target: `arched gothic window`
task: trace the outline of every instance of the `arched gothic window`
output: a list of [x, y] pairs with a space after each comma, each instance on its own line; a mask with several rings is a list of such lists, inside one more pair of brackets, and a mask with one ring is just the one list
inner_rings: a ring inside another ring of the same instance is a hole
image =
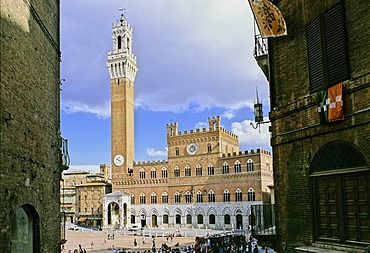
[[229, 174], [229, 165], [225, 162], [223, 165], [223, 174]]
[[152, 192], [151, 197], [151, 204], [156, 204], [157, 202], [157, 197], [155, 192]]
[[228, 189], [225, 189], [224, 192], [224, 202], [230, 202], [230, 193]]
[[248, 201], [255, 201], [255, 192], [251, 187], [248, 191]]
[[198, 176], [202, 176], [202, 167], [199, 163], [196, 167], [196, 175]]
[[208, 202], [215, 202], [215, 194], [213, 190], [210, 190], [208, 194]]
[[175, 195], [175, 203], [181, 203], [181, 196], [179, 192], [176, 192]]
[[130, 195], [131, 204], [135, 204], [135, 196], [132, 192]]
[[167, 192], [163, 192], [162, 195], [162, 203], [167, 204], [168, 202], [168, 196]]
[[202, 203], [203, 201], [203, 195], [201, 191], [198, 191], [197, 194], [197, 203]]
[[213, 164], [210, 163], [208, 166], [208, 175], [214, 175], [214, 168]]
[[140, 179], [145, 179], [145, 169], [143, 168], [141, 168], [139, 172], [139, 175]]
[[176, 166], [174, 170], [174, 177], [180, 177], [180, 170], [178, 166]]
[[141, 193], [140, 196], [140, 204], [146, 204], [146, 197], [144, 193]]
[[150, 172], [150, 175], [152, 179], [155, 179], [156, 177], [156, 169], [153, 167]]
[[254, 167], [253, 162], [250, 158], [247, 162], [247, 172], [251, 172], [254, 171]]
[[234, 165], [234, 172], [237, 173], [241, 173], [241, 165], [239, 161], [236, 161]]
[[235, 201], [237, 202], [241, 202], [242, 200], [242, 191], [238, 188], [235, 193]]
[[167, 178], [168, 176], [168, 171], [166, 167], [163, 167], [162, 170], [162, 178]]
[[190, 177], [191, 175], [191, 169], [189, 165], [186, 165], [185, 170], [185, 176]]

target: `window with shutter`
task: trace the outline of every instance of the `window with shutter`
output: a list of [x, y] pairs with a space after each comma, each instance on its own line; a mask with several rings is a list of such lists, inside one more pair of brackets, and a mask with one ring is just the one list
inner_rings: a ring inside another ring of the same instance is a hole
[[307, 46], [308, 62], [310, 85], [310, 92], [313, 93], [334, 85], [342, 81], [349, 79], [349, 69], [348, 54], [346, 40], [345, 21], [342, 6], [340, 3], [331, 8], [307, 25], [306, 30]]

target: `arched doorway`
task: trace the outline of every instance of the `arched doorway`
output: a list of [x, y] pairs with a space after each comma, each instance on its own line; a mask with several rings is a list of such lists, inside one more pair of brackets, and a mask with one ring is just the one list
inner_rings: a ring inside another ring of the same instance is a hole
[[237, 210], [236, 219], [236, 229], [243, 229], [243, 218], [240, 210]]
[[143, 229], [146, 225], [146, 215], [145, 214], [141, 214], [140, 218], [141, 222], [141, 227], [143, 227]]
[[175, 219], [175, 221], [177, 225], [180, 224], [181, 224], [181, 218], [180, 214], [176, 214]]
[[153, 214], [152, 217], [152, 227], [157, 227], [158, 226], [157, 221], [157, 215]]
[[112, 225], [116, 228], [120, 228], [119, 206], [116, 202], [110, 202], [108, 206], [108, 225]]
[[313, 197], [314, 241], [330, 241], [340, 243], [344, 243], [348, 241], [362, 243], [370, 243], [370, 226], [369, 222], [370, 212], [370, 168], [365, 158], [357, 147], [350, 142], [337, 141], [328, 144], [322, 147], [313, 158], [310, 168], [311, 185]]
[[27, 205], [23, 205], [16, 210], [15, 214], [12, 219], [11, 224], [11, 253], [21, 253], [25, 252], [34, 253], [40, 252], [40, 238], [39, 217], [36, 211], [33, 206]]

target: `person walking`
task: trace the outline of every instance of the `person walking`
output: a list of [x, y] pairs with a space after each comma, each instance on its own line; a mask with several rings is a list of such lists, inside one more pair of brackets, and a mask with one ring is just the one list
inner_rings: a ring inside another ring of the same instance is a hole
[[152, 252], [156, 252], [156, 249], [155, 240], [154, 236], [152, 236]]

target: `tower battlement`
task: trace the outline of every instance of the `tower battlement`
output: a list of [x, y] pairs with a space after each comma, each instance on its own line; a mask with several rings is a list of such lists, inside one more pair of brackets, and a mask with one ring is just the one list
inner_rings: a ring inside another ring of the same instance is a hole
[[164, 164], [162, 165], [168, 164], [168, 161], [166, 160], [159, 160], [155, 161], [136, 161], [134, 162], [134, 166], [138, 166], [153, 165], [157, 165]]
[[167, 129], [167, 136], [168, 138], [181, 136], [196, 135], [200, 134], [201, 133], [206, 133], [217, 132], [226, 134], [233, 138], [238, 139], [238, 136], [232, 133], [232, 132], [225, 129], [220, 126], [221, 119], [220, 115], [216, 117], [209, 117], [208, 120], [208, 129], [206, 128], [199, 129], [199, 128], [189, 130], [179, 131], [178, 130], [178, 124], [177, 122], [173, 123], [170, 123], [166, 125]]
[[257, 150], [251, 149], [253, 150], [248, 150], [236, 152], [224, 154], [223, 153], [222, 158], [226, 158], [237, 157], [245, 155], [262, 154], [268, 155], [271, 156], [271, 152], [266, 150], [260, 149], [255, 149]]

